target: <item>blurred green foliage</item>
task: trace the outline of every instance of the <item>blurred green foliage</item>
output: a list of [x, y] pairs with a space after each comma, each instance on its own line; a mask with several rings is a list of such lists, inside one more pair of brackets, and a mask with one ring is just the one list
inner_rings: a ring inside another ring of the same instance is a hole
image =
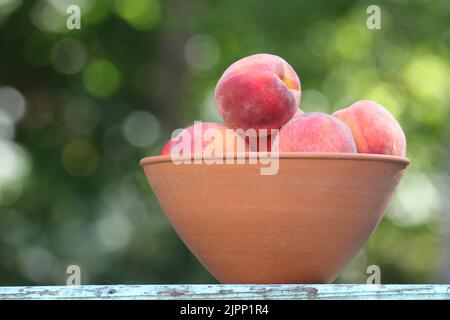
[[[65, 284], [65, 268], [72, 263], [82, 267], [82, 283], [209, 283], [215, 281], [189, 252], [168, 224], [138, 165], [139, 158], [158, 153], [172, 131], [196, 120], [220, 121], [214, 103], [214, 86], [224, 69], [238, 58], [260, 52], [281, 55], [296, 69], [302, 82], [302, 110], [332, 112], [362, 98], [377, 100], [395, 115], [405, 130], [408, 141], [408, 155], [412, 163], [394, 198], [387, 215], [371, 239], [337, 282], [366, 282], [366, 266], [373, 264], [381, 266], [382, 283], [414, 283], [444, 281], [448, 248], [448, 188], [450, 81], [450, 4], [449, 0], [421, 1], [392, 1], [380, 3], [382, 30], [368, 30], [366, 9], [373, 1], [256, 1], [76, 0], [0, 0], [0, 285]], [[71, 4], [78, 4], [82, 10], [81, 30], [67, 30], [65, 9]]]

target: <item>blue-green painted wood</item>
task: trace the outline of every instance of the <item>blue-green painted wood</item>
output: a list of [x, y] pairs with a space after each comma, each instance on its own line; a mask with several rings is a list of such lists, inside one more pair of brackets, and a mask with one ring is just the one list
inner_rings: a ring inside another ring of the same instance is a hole
[[334, 284], [330, 285], [92, 285], [70, 286], [56, 286], [0, 287], [0, 299], [244, 299], [248, 300], [255, 299], [450, 299], [450, 285], [341, 285]]

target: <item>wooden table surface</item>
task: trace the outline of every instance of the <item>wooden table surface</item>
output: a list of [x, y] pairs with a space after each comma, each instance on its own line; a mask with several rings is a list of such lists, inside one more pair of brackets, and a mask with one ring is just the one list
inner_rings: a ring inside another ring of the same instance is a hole
[[92, 285], [70, 286], [32, 286], [22, 287], [18, 286], [0, 287], [0, 300], [5, 299], [243, 299], [247, 300], [260, 299], [382, 299], [450, 299], [450, 285], [346, 285], [333, 284], [329, 285]]

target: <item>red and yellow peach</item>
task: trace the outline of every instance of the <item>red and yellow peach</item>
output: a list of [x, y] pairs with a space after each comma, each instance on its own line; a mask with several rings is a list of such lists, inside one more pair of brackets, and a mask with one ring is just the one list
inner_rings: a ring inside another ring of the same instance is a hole
[[356, 144], [358, 153], [362, 153], [383, 154], [400, 156], [404, 157], [406, 154], [406, 140], [405, 135], [401, 127], [392, 114], [379, 104], [373, 101], [367, 100], [363, 100], [355, 103], [349, 107], [335, 112], [333, 116], [342, 121], [350, 128]]
[[312, 112], [297, 116], [282, 127], [274, 143], [272, 150], [278, 149], [279, 152], [333, 152], [356, 153], [356, 148], [354, 140], [349, 129], [344, 123], [337, 119], [326, 114], [318, 112]]
[[257, 54], [242, 59], [234, 63], [224, 72], [215, 89], [215, 96], [218, 110], [228, 127], [235, 129], [278, 129], [292, 118], [299, 106], [301, 94], [301, 86], [299, 78], [291, 66], [284, 60], [277, 56], [269, 54]]
[[174, 138], [168, 141], [161, 150], [161, 155], [168, 155], [170, 154], [178, 156], [204, 155], [206, 154], [215, 156], [229, 153], [246, 152], [248, 148], [244, 139], [237, 134], [232, 130], [221, 124], [215, 123], [205, 123], [199, 122], [184, 129]]

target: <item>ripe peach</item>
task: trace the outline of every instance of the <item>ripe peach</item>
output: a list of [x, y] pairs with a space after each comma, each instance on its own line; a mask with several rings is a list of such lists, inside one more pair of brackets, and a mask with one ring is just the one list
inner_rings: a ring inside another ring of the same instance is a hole
[[167, 141], [161, 150], [161, 155], [168, 155], [170, 154], [170, 150], [172, 146], [173, 142], [171, 138], [170, 140]]
[[344, 123], [326, 114], [318, 112], [311, 112], [295, 117], [282, 127], [276, 140], [272, 150], [276, 150], [276, 146], [280, 152], [335, 152], [356, 153], [356, 148], [354, 140], [349, 129]]
[[355, 103], [349, 107], [336, 112], [332, 115], [347, 124], [351, 131], [353, 136], [359, 153], [386, 154], [391, 155], [406, 156], [406, 140], [404, 132], [399, 124], [389, 111], [374, 101], [367, 100], [363, 100]]
[[277, 129], [291, 119], [299, 106], [301, 94], [301, 86], [299, 78], [291, 66], [284, 60], [277, 56], [269, 54], [257, 54], [241, 59], [234, 63], [224, 72], [215, 89], [215, 97], [218, 110], [228, 127], [236, 129]]
[[165, 155], [174, 154], [178, 156], [182, 156], [199, 155], [207, 153], [213, 155], [222, 155], [228, 152], [234, 153], [247, 151], [246, 141], [232, 130], [221, 124], [215, 123], [205, 123], [199, 122], [184, 129], [174, 138], [168, 141], [164, 146], [161, 152], [161, 155]]
[[[250, 144], [249, 139], [246, 139], [248, 145], [251, 151], [264, 152], [264, 151], [271, 152], [273, 143], [276, 141], [277, 133], [272, 133], [272, 135], [269, 134], [267, 137], [261, 136], [258, 139], [256, 143], [256, 148], [252, 145], [255, 143], [251, 143]], [[293, 117], [290, 121], [291, 121], [295, 118], [301, 116], [305, 114], [305, 112], [300, 109], [297, 108], [297, 109]]]

